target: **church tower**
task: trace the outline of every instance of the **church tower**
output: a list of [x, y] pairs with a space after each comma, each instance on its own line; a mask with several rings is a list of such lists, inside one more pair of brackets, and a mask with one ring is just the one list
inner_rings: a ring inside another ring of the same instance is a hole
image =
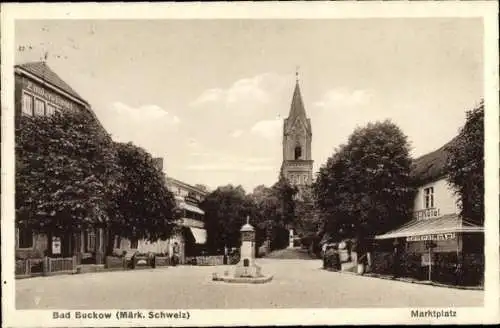
[[289, 116], [284, 119], [282, 148], [283, 146], [283, 159], [281, 169], [281, 175], [288, 180], [290, 184], [296, 186], [302, 191], [306, 187], [312, 185], [312, 179], [313, 161], [311, 155], [312, 131], [310, 119], [307, 117], [303, 102], [299, 84], [298, 73], [296, 73], [296, 84], [293, 94]]

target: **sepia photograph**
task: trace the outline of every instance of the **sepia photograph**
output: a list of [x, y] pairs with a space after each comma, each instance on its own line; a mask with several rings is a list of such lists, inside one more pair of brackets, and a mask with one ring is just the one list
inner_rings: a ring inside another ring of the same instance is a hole
[[[2, 53], [8, 46], [12, 59], [2, 62], [2, 86], [7, 77], [11, 89], [2, 88], [2, 237], [11, 241], [2, 244], [2, 266], [8, 261], [11, 311], [40, 310], [49, 325], [92, 325], [99, 320], [115, 320], [116, 324], [190, 325], [194, 310], [365, 310], [405, 310], [406, 322], [456, 323], [467, 315], [460, 308], [499, 308], [498, 135], [492, 137], [495, 153], [486, 154], [486, 118], [498, 120], [498, 103], [485, 101], [491, 89], [484, 16], [348, 17], [223, 17], [112, 17], [113, 7], [106, 8], [110, 18], [69, 15], [65, 16], [12, 19], [10, 46], [2, 42]], [[487, 212], [487, 189], [496, 193], [496, 212]], [[217, 312], [219, 325], [233, 312]], [[495, 168], [485, 162], [493, 155]], [[494, 172], [485, 180], [488, 166]], [[498, 309], [487, 320], [498, 318]], [[4, 175], [10, 174], [8, 190]]]

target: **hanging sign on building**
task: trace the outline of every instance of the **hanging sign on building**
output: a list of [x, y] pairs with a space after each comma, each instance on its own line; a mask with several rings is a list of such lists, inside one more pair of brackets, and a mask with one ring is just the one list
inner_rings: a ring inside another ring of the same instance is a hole
[[196, 220], [189, 218], [181, 218], [177, 220], [176, 219], [176, 224], [187, 227], [204, 228], [204, 222], [202, 221]]
[[31, 92], [37, 96], [43, 98], [43, 99], [63, 108], [70, 109], [68, 110], [73, 110], [75, 106], [69, 101], [55, 93], [51, 91], [46, 88], [40, 86], [32, 81], [26, 80], [25, 86], [26, 90]]
[[435, 241], [452, 240], [456, 238], [456, 234], [454, 233], [446, 233], [442, 234], [435, 234], [416, 236], [410, 236], [405, 239], [410, 242], [425, 241]]
[[52, 254], [59, 255], [57, 254], [61, 254], [61, 241], [60, 237], [52, 237]]
[[433, 209], [429, 209], [419, 210], [414, 212], [414, 218], [417, 220], [425, 220], [439, 217], [440, 215], [440, 209], [436, 208], [431, 208]]

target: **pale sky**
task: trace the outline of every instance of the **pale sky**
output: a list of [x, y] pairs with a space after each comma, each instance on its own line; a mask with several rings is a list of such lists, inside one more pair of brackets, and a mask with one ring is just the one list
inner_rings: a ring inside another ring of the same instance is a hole
[[313, 133], [312, 151], [315, 172], [358, 125], [388, 118], [400, 126], [412, 143], [414, 157], [440, 147], [456, 135], [465, 118], [465, 111], [472, 108], [483, 96], [483, 28], [481, 19], [386, 18], [375, 19], [287, 20], [169, 20], [91, 21], [87, 20], [21, 21], [16, 22], [16, 50], [19, 45], [29, 46], [26, 51], [16, 51], [16, 63], [39, 60], [45, 49], [49, 51], [48, 65], [90, 103], [104, 127], [118, 141], [131, 141], [157, 157], [164, 157], [166, 174], [191, 184], [202, 183], [212, 189], [229, 183], [240, 184], [249, 192], [259, 184], [271, 185], [277, 180], [282, 158], [281, 140], [283, 120], [288, 114], [295, 81], [295, 68], [299, 66], [301, 90], [307, 114], [311, 120]]

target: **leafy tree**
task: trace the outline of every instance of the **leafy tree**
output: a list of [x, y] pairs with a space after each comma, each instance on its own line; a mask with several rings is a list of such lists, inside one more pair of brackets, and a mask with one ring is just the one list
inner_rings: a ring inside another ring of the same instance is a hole
[[455, 190], [459, 197], [459, 203], [462, 216], [480, 225], [484, 224], [484, 103], [482, 100], [479, 105], [474, 109], [466, 113], [466, 124], [462, 127], [458, 136], [447, 148], [449, 155], [446, 167], [448, 181], [454, 186]]
[[294, 227], [297, 233], [301, 238], [306, 239], [314, 239], [320, 230], [322, 224], [321, 219], [316, 210], [315, 204], [311, 190], [305, 189], [302, 193], [301, 198], [295, 201], [295, 222]]
[[199, 206], [205, 211], [205, 227], [207, 231], [207, 246], [210, 251], [222, 250], [224, 246], [231, 247], [240, 247], [240, 230], [242, 226], [246, 221], [246, 216], [254, 214], [252, 200], [246, 196], [244, 189], [240, 186], [227, 185], [218, 188], [209, 194]]
[[295, 215], [295, 198], [298, 193], [298, 189], [290, 184], [282, 175], [279, 179], [272, 187], [273, 193], [278, 199], [280, 203], [280, 220], [285, 226], [289, 226], [294, 223]]
[[114, 194], [110, 213], [114, 218], [109, 227], [114, 234], [129, 238], [146, 239], [152, 241], [169, 238], [173, 227], [175, 202], [173, 194], [167, 189], [165, 178], [161, 170], [155, 165], [152, 157], [145, 150], [130, 143], [115, 143], [118, 165], [121, 173], [120, 190]]
[[411, 217], [413, 197], [410, 178], [411, 159], [409, 155], [409, 145], [407, 138], [397, 126], [389, 121], [371, 123], [362, 128], [357, 128], [349, 138], [347, 144], [341, 146], [319, 171], [313, 189], [319, 210], [326, 219], [325, 231], [338, 238], [347, 237], [357, 237], [362, 241], [371, 236], [384, 232], [401, 224]]
[[76, 113], [57, 113], [49, 117], [29, 116], [18, 117], [15, 139], [16, 163], [16, 220], [17, 224], [41, 233], [63, 235], [92, 227], [106, 225], [109, 219], [107, 215], [107, 204], [113, 193], [118, 189], [115, 156], [111, 139], [95, 119], [85, 112]]

